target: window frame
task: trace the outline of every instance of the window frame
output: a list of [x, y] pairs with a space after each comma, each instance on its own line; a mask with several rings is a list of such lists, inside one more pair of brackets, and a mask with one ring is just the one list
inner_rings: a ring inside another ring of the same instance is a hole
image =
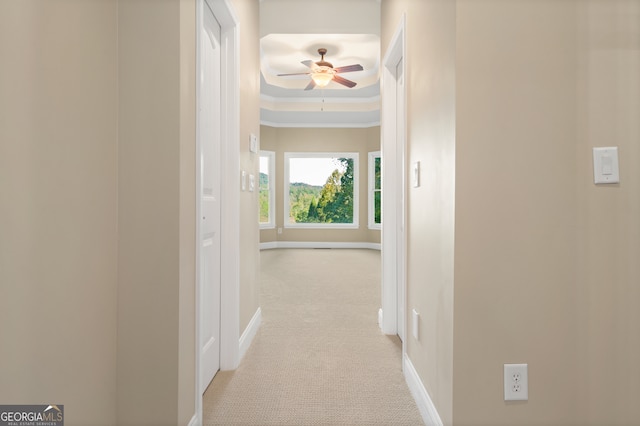
[[375, 192], [378, 191], [382, 195], [382, 186], [378, 189], [375, 188], [375, 159], [379, 157], [382, 163], [381, 151], [368, 152], [368, 228], [371, 229], [381, 230], [382, 224], [382, 216], [380, 223], [375, 223]]
[[[305, 229], [359, 229], [359, 152], [284, 152], [284, 176], [283, 183], [284, 191], [284, 197], [283, 224], [284, 228]], [[354, 163], [353, 168], [354, 177], [353, 188], [354, 193], [353, 198], [354, 202], [353, 209], [353, 219], [352, 223], [290, 223], [290, 200], [289, 196], [290, 192], [290, 181], [289, 177], [290, 167], [290, 159], [296, 158], [352, 158]]]
[[261, 193], [260, 184], [260, 166], [258, 173], [258, 205], [259, 209], [258, 216], [260, 229], [274, 229], [276, 226], [275, 219], [276, 213], [275, 188], [275, 182], [276, 178], [275, 173], [275, 164], [276, 160], [274, 151], [260, 150], [259, 153], [259, 160], [265, 156], [268, 160], [268, 165], [269, 183], [268, 188], [269, 196], [268, 200], [269, 200], [269, 222], [260, 222], [260, 191]]

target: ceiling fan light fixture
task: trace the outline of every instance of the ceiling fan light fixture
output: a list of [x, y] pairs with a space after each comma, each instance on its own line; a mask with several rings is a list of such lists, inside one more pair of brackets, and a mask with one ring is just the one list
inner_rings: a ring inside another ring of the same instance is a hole
[[318, 70], [312, 74], [312, 78], [315, 83], [318, 87], [323, 87], [327, 86], [329, 82], [333, 79], [334, 75], [333, 70], [326, 69], [328, 70]]

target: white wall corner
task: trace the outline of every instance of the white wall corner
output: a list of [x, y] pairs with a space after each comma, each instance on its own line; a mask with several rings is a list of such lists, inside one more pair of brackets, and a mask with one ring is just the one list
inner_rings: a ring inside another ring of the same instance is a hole
[[417, 405], [426, 426], [443, 426], [443, 423], [438, 413], [436, 408], [418, 374], [411, 362], [407, 354], [405, 352], [403, 359], [403, 370], [406, 382], [413, 397]]
[[260, 327], [261, 323], [261, 309], [259, 306], [258, 308], [239, 340], [239, 359], [242, 360], [250, 346]]

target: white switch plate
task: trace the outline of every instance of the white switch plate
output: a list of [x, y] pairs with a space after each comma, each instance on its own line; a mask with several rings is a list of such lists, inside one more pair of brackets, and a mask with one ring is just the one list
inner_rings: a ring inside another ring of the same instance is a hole
[[255, 176], [252, 174], [250, 174], [249, 177], [249, 191], [252, 192], [254, 191], [255, 187]]
[[257, 136], [253, 134], [250, 134], [250, 152], [255, 153], [259, 152], [258, 151], [258, 145]]
[[417, 187], [416, 188], [420, 186], [420, 161], [413, 163], [412, 173], [413, 177], [413, 187]]
[[242, 191], [245, 191], [246, 189], [246, 173], [243, 169], [243, 171], [241, 171], [241, 187]]
[[419, 340], [419, 313], [414, 309], [412, 309], [412, 331], [413, 337], [417, 340]]
[[606, 184], [619, 183], [619, 172], [618, 151], [618, 147], [598, 147], [593, 149], [594, 182], [596, 184]]
[[528, 364], [504, 364], [504, 401], [523, 400], [528, 400]]

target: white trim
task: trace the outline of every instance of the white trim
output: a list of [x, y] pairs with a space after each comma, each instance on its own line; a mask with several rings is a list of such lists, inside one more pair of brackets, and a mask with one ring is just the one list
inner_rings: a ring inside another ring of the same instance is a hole
[[418, 374], [406, 353], [405, 352], [403, 359], [403, 371], [406, 382], [411, 393], [417, 405], [424, 422], [428, 426], [443, 426], [443, 423], [435, 406]]
[[197, 414], [193, 414], [195, 415], [193, 416], [188, 424], [188, 426], [198, 426], [199, 424]]
[[261, 309], [259, 306], [254, 315], [241, 336], [239, 342], [239, 347], [240, 359], [241, 361], [244, 357], [259, 329], [261, 324]]
[[[324, 97], [320, 96], [316, 97], [307, 97], [303, 98], [297, 97], [277, 97], [261, 94], [260, 99], [265, 102], [276, 104], [287, 104], [291, 103], [296, 104], [302, 104], [309, 103], [316, 104], [325, 99], [325, 103], [336, 104], [377, 104], [376, 107], [378, 107], [381, 99], [380, 95], [369, 97]], [[371, 108], [376, 110], [377, 108]]]
[[[269, 198], [269, 221], [264, 223], [259, 223], [260, 229], [271, 229], [275, 228], [276, 204], [276, 195], [275, 197], [276, 189], [275, 185], [276, 179], [275, 165], [276, 159], [275, 151], [261, 150], [259, 152], [259, 159], [267, 158], [268, 162], [268, 176], [269, 180], [268, 184]], [[258, 195], [260, 201], [260, 175], [261, 171], [259, 169], [258, 180]]]
[[[400, 303], [406, 305], [401, 294], [406, 294], [405, 283], [398, 283], [399, 268], [405, 268], [404, 262], [398, 266], [398, 255], [402, 256], [402, 248], [406, 243], [406, 235], [403, 241], [398, 241], [399, 230], [404, 226], [404, 219], [398, 210], [404, 211], [403, 206], [407, 204], [402, 195], [404, 184], [404, 168], [402, 164], [403, 159], [399, 157], [398, 148], [404, 147], [401, 151], [406, 151], [405, 145], [397, 145], [397, 137], [398, 123], [396, 99], [397, 84], [395, 75], [399, 62], [405, 60], [406, 70], [405, 37], [406, 15], [404, 13], [398, 26], [383, 60], [381, 85], [382, 95], [381, 113], [383, 124], [381, 131], [381, 148], [383, 161], [382, 166], [382, 215], [384, 219], [381, 238], [382, 242], [382, 306], [383, 314], [382, 330], [384, 334], [396, 335], [401, 329], [402, 325], [398, 324], [398, 308]], [[403, 354], [407, 350], [403, 341]], [[406, 84], [404, 88], [406, 102]]]
[[[284, 152], [284, 187], [283, 192], [284, 196], [283, 215], [285, 228], [316, 229], [359, 229], [359, 152]], [[353, 212], [352, 223], [289, 223], [290, 209], [289, 191], [290, 179], [290, 159], [297, 159], [315, 158], [349, 158], [353, 160]]]
[[319, 123], [313, 122], [309, 123], [299, 122], [284, 123], [261, 120], [260, 124], [265, 126], [277, 128], [369, 128], [373, 127], [380, 126], [380, 121], [361, 123]]
[[381, 244], [377, 243], [363, 242], [306, 242], [284, 241], [277, 241], [273, 242], [260, 243], [260, 250], [296, 248], [297, 249], [362, 249], [381, 250]]
[[[221, 215], [221, 245], [226, 248], [221, 253], [221, 301], [220, 342], [220, 369], [236, 369], [239, 362], [239, 337], [240, 225], [240, 198], [237, 177], [240, 171], [239, 149], [240, 145], [240, 89], [239, 80], [240, 62], [239, 39], [239, 23], [230, 0], [196, 0], [196, 62], [197, 74], [201, 69], [200, 53], [201, 49], [201, 35], [204, 23], [204, 11], [205, 3], [213, 12], [221, 27], [221, 85], [222, 123], [221, 134], [223, 143], [221, 149], [222, 166], [221, 171], [222, 202]], [[196, 286], [196, 331], [195, 390], [196, 420], [191, 420], [190, 424], [202, 424], [202, 396], [200, 390], [200, 329], [201, 315], [199, 307], [199, 282]], [[199, 110], [199, 77], [196, 76], [196, 130]], [[199, 164], [200, 148], [197, 140], [196, 164]], [[196, 263], [199, 258], [199, 243], [196, 247]]]
[[220, 370], [234, 370], [239, 364], [239, 321], [240, 243], [240, 189], [236, 179], [240, 172], [240, 85], [239, 81], [240, 69], [239, 22], [229, 0], [207, 0], [211, 5], [222, 28], [222, 99], [223, 105], [222, 138], [228, 142], [222, 146], [222, 153], [223, 199], [227, 201], [222, 206], [222, 222], [221, 245], [226, 248], [221, 253], [222, 276], [221, 285], [221, 343]]
[[264, 243], [260, 243], [259, 245], [259, 249], [262, 250], [275, 249], [279, 248], [278, 246], [278, 242], [266, 242]]

